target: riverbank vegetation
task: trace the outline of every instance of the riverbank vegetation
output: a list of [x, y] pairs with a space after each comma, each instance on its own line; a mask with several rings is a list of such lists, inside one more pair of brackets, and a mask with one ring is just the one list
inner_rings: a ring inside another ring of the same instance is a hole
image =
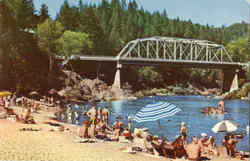
[[[0, 89], [6, 89], [26, 93], [32, 90], [38, 90], [43, 91], [52, 88], [60, 88], [64, 83], [58, 83], [60, 76], [60, 66], [55, 59], [57, 55], [69, 57], [73, 54], [83, 55], [108, 56], [115, 56], [124, 47], [126, 43], [134, 39], [155, 36], [163, 36], [185, 38], [208, 40], [217, 43], [222, 44], [226, 46], [234, 61], [245, 62], [249, 61], [249, 38], [247, 38], [247, 23], [243, 22], [228, 26], [216, 27], [208, 25], [202, 25], [194, 23], [190, 20], [182, 20], [179, 18], [170, 19], [167, 15], [168, 11], [158, 12], [150, 12], [142, 8], [134, 1], [117, 0], [103, 1], [99, 4], [93, 4], [89, 5], [85, 4], [80, 0], [78, 5], [74, 6], [69, 5], [68, 1], [65, 1], [55, 19], [50, 18], [46, 4], [42, 5], [40, 10], [36, 11], [32, 0], [1, 0], [0, 5], [0, 71], [1, 75], [0, 82]], [[220, 76], [220, 72], [213, 70], [189, 69], [179, 69], [147, 67], [136, 67], [134, 72], [139, 80], [132, 85], [136, 90], [148, 87], [164, 88], [168, 85], [191, 82], [200, 87], [214, 88], [219, 86]]]

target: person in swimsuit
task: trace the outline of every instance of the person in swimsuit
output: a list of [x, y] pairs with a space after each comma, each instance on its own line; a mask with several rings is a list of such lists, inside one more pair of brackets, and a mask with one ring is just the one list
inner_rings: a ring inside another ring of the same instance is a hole
[[89, 122], [89, 118], [85, 112], [82, 116], [82, 126], [80, 128], [79, 136], [84, 138], [88, 138], [88, 129], [89, 125], [88, 127]]
[[225, 105], [223, 100], [219, 101], [218, 104], [217, 109], [218, 109], [217, 113], [219, 114], [223, 114], [225, 111]]
[[181, 123], [180, 134], [183, 136], [184, 140], [185, 145], [187, 142], [186, 143], [187, 132], [187, 128], [185, 122], [183, 122]]
[[219, 154], [216, 148], [216, 145], [213, 137], [211, 136], [210, 136], [207, 142], [208, 152], [209, 156], [217, 155], [218, 157]]
[[187, 157], [188, 155], [188, 160], [193, 161], [200, 161], [201, 151], [201, 146], [199, 145], [197, 137], [194, 136], [192, 139], [192, 143], [187, 145], [186, 147]]
[[110, 114], [109, 110], [105, 107], [104, 107], [102, 111], [102, 117], [103, 121], [107, 124], [105, 125], [108, 125], [108, 118]]
[[90, 119], [90, 136], [91, 138], [95, 138], [95, 132], [96, 124], [97, 114], [97, 110], [96, 105], [93, 105], [91, 109], [87, 112], [87, 114]]

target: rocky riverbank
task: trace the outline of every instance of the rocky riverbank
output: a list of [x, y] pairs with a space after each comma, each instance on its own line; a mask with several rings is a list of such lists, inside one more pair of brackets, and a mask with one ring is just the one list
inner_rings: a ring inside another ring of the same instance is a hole
[[132, 97], [132, 91], [130, 87], [129, 86], [122, 89], [119, 89], [115, 87], [110, 86], [102, 80], [96, 79], [91, 80], [93, 79], [82, 78], [81, 76], [74, 72], [68, 71], [64, 71], [66, 77], [65, 78], [65, 83], [66, 87], [62, 89], [59, 93], [64, 96], [68, 98], [71, 98], [86, 101], [91, 100], [99, 101], [101, 100], [108, 101], [120, 99], [127, 99]]
[[167, 96], [168, 95], [199, 95], [206, 96], [214, 98], [223, 99], [249, 99], [248, 94], [250, 90], [250, 83], [245, 83], [242, 87], [237, 90], [231, 92], [223, 93], [221, 89], [215, 88], [205, 89], [207, 88], [199, 88], [189, 83], [185, 84], [170, 85], [165, 88], [156, 89], [158, 88], [141, 90], [136, 92], [132, 92], [132, 88], [129, 84], [125, 84], [121, 90], [117, 88], [109, 85], [103, 81], [98, 79], [92, 79], [83, 78], [75, 72], [67, 71], [63, 71], [65, 74], [65, 88], [61, 89], [60, 94], [68, 98], [71, 98], [85, 101], [92, 100], [100, 101], [101, 100], [106, 101], [110, 101], [120, 99], [134, 99], [138, 97], [161, 95]]
[[142, 90], [135, 93], [134, 92], [134, 96], [138, 97], [151, 96], [160, 96], [179, 95], [198, 95], [207, 96], [211, 98], [224, 99], [249, 99], [250, 87], [250, 83], [245, 83], [242, 87], [237, 90], [230, 92], [223, 93], [221, 89], [216, 88], [206, 89], [200, 89], [189, 84], [190, 85], [185, 86], [181, 84], [176, 86], [168, 86], [167, 88], [163, 88], [159, 89], [155, 88], [147, 90]]
[[168, 86], [167, 88], [157, 89], [156, 88], [149, 90], [142, 90], [138, 92], [135, 93], [135, 96], [140, 97], [144, 96], [159, 95], [202, 95], [206, 96], [211, 95], [221, 95], [222, 93], [222, 91], [221, 90], [216, 88], [208, 89], [200, 89], [196, 87], [192, 86], [194, 85], [189, 84], [186, 86], [182, 84], [178, 84], [180, 85], [172, 86]]

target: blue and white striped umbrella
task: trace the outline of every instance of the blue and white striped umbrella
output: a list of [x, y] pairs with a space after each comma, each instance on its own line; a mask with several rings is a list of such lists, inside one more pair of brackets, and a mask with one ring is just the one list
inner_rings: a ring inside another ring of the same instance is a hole
[[175, 115], [176, 113], [181, 111], [182, 110], [175, 105], [167, 102], [156, 102], [158, 103], [149, 104], [142, 108], [135, 116], [134, 120], [137, 122], [155, 121], [165, 117], [167, 117]]

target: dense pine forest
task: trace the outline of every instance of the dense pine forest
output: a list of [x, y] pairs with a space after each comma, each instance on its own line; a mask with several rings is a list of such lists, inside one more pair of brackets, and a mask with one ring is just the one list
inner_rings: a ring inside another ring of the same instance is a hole
[[65, 30], [78, 31], [87, 33], [94, 43], [93, 49], [90, 53], [97, 55], [116, 55], [125, 44], [129, 41], [137, 38], [141, 38], [154, 36], [158, 35], [163, 36], [207, 40], [225, 45], [233, 40], [237, 40], [239, 37], [246, 36], [247, 30], [247, 24], [244, 22], [227, 27], [223, 26], [218, 28], [214, 26], [195, 24], [190, 20], [186, 21], [181, 20], [177, 17], [176, 19], [169, 19], [166, 10], [162, 13], [158, 12], [150, 12], [138, 7], [137, 1], [129, 1], [129, 3], [125, 0], [113, 0], [110, 2], [104, 1], [99, 5], [83, 5], [82, 1], [79, 1], [79, 6], [70, 6], [66, 0], [56, 18], [63, 26]]
[[[1, 83], [3, 87], [17, 89], [24, 91], [34, 89], [49, 88], [49, 82], [57, 78], [52, 78], [58, 71], [54, 58], [55, 55], [71, 56], [71, 54], [86, 55], [116, 55], [127, 42], [134, 39], [155, 36], [163, 36], [185, 38], [206, 40], [225, 45], [235, 61], [245, 62], [249, 61], [249, 45], [248, 24], [245, 22], [237, 23], [227, 27], [226, 26], [216, 27], [209, 25], [202, 25], [194, 23], [190, 20], [181, 20], [178, 18], [172, 19], [168, 18], [168, 11], [158, 12], [150, 12], [137, 5], [136, 1], [116, 0], [108, 1], [104, 0], [99, 4], [86, 5], [80, 0], [78, 5], [74, 6], [65, 1], [55, 19], [52, 19], [48, 12], [48, 7], [44, 3], [39, 10], [35, 10], [34, 5], [32, 0], [0, 0], [0, 64], [1, 80], [6, 80]], [[138, 67], [137, 71], [143, 75], [149, 71], [149, 77], [153, 80], [162, 77], [161, 71], [156, 71], [152, 68], [139, 69]]]

